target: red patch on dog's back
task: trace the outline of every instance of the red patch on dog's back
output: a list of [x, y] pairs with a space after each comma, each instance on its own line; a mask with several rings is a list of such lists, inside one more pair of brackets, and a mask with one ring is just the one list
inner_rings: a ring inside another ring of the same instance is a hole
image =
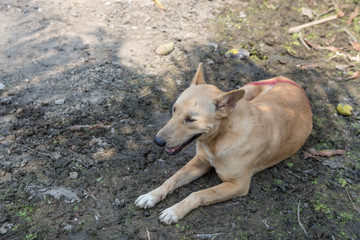
[[270, 81], [264, 81], [252, 82], [245, 85], [258, 85], [256, 86], [263, 85], [268, 85], [273, 86], [277, 84], [278, 83], [285, 83], [293, 85], [301, 89], [304, 94], [306, 95], [306, 93], [304, 89], [299, 85], [296, 83], [295, 82], [284, 79], [274, 78], [276, 79], [274, 79]]

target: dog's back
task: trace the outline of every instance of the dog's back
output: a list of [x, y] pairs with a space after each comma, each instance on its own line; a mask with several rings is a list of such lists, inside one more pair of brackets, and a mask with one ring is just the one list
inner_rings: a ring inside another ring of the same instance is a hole
[[251, 83], [241, 87], [246, 90], [245, 99], [255, 105], [258, 109], [262, 110], [262, 117], [267, 119], [266, 122], [275, 122], [277, 123], [272, 125], [273, 136], [277, 136], [276, 138], [272, 137], [272, 145], [284, 146], [280, 148], [269, 157], [268, 161], [261, 162], [253, 169], [257, 172], [276, 164], [292, 155], [299, 150], [302, 145], [304, 144], [312, 129], [312, 116], [310, 103], [303, 88], [293, 81], [284, 77], [278, 77], [270, 79]]

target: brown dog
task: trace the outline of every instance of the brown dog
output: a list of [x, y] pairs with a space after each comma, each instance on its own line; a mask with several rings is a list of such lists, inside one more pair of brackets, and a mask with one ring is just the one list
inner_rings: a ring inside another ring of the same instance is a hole
[[143, 208], [151, 208], [174, 190], [200, 177], [214, 167], [223, 183], [213, 187], [193, 193], [180, 202], [165, 210], [160, 215], [160, 220], [165, 224], [175, 223], [189, 212], [197, 207], [227, 200], [239, 196], [248, 194], [251, 178], [254, 174], [278, 163], [296, 153], [306, 140], [312, 130], [312, 114], [309, 101], [303, 89], [293, 81], [284, 77], [278, 77], [248, 84], [239, 89], [224, 93], [215, 86], [206, 84], [203, 72], [202, 64], [200, 64], [190, 87], [180, 95], [173, 107], [173, 116], [165, 126], [159, 131], [154, 140], [156, 144], [162, 147], [166, 147], [165, 151], [171, 155], [176, 154], [195, 140], [197, 141], [195, 157], [159, 187], [152, 191], [139, 197], [135, 202], [136, 206]]

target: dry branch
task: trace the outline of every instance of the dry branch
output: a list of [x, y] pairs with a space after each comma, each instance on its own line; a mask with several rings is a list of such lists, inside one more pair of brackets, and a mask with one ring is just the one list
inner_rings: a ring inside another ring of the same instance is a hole
[[346, 33], [352, 38], [353, 42], [357, 42], [357, 40], [353, 34], [345, 27], [344, 26], [343, 31]]
[[103, 123], [97, 123], [99, 124], [89, 125], [75, 125], [68, 128], [72, 131], [78, 131], [84, 129], [105, 129], [110, 127], [110, 126]]
[[150, 233], [148, 229], [149, 228], [146, 228], [147, 236], [148, 240], [151, 240]]
[[333, 20], [343, 17], [345, 14], [342, 10], [338, 10], [340, 11], [335, 15], [324, 18], [311, 22], [294, 27], [289, 29], [288, 32], [289, 33], [294, 33], [300, 31], [302, 29], [316, 25]]
[[300, 226], [306, 235], [308, 235], [307, 231], [306, 230], [302, 224], [300, 220], [300, 201], [302, 200], [299, 200], [297, 211], [298, 222]]
[[355, 11], [351, 13], [348, 20], [346, 22], [347, 25], [350, 25], [354, 18], [358, 15], [359, 11], [359, 7], [355, 7], [357, 8], [354, 10]]
[[349, 199], [350, 199], [350, 203], [351, 202], [353, 207], [358, 214], [360, 214], [360, 211], [358, 207], [356, 207], [348, 191], [346, 187], [345, 188], [345, 189]]
[[302, 45], [305, 46], [306, 49], [309, 50], [310, 50], [310, 48], [306, 43], [304, 40], [304, 39], [301, 32], [299, 32], [299, 40]]

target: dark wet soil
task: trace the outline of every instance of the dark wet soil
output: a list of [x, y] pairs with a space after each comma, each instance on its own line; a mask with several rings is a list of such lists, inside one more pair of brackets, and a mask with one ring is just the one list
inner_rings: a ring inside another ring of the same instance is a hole
[[[358, 5], [358, 1], [339, 1], [335, 8], [332, 1], [222, 1], [218, 0], [162, 1], [165, 11], [156, 8], [152, 1], [129, 0], [109, 1], [45, 1], [5, 0], [0, 3], [0, 83], [5, 86], [0, 92], [0, 239], [262, 239], [360, 239], [360, 114], [360, 92], [359, 79], [347, 79], [360, 68], [360, 53], [349, 45], [355, 40], [343, 29], [346, 28], [360, 44], [360, 15], [349, 26], [345, 23]], [[218, 184], [220, 180], [214, 170], [193, 183], [179, 189], [152, 209], [145, 210], [136, 208], [133, 203], [136, 198], [158, 186], [191, 159], [195, 152], [194, 145], [172, 158], [151, 142], [154, 135], [169, 118], [171, 106], [178, 94], [188, 86], [199, 62], [204, 62], [208, 82], [216, 85], [226, 92], [250, 82], [281, 75], [294, 79], [306, 90], [312, 105], [314, 129], [306, 144], [297, 154], [281, 163], [254, 176], [248, 196], [196, 209], [188, 214], [177, 225], [165, 226], [158, 221], [158, 213], [188, 196], [191, 192]], [[346, 14], [343, 18], [302, 30], [300, 34], [287, 34], [289, 28], [314, 20], [302, 15], [302, 8], [310, 9], [317, 14], [327, 13], [320, 18], [337, 14], [330, 9], [341, 7]], [[316, 150], [345, 149], [347, 154], [328, 157], [312, 157], [305, 159], [303, 152], [311, 148]], [[247, 60], [225, 58], [225, 52], [233, 48], [247, 50], [251, 55]], [[166, 56], [155, 55], [156, 46], [169, 42], [175, 42], [175, 50]], [[298, 39], [302, 36], [315, 45], [337, 47], [339, 51], [307, 49]], [[335, 107], [340, 102], [349, 103], [354, 109], [354, 115], [346, 117], [338, 114]]]

